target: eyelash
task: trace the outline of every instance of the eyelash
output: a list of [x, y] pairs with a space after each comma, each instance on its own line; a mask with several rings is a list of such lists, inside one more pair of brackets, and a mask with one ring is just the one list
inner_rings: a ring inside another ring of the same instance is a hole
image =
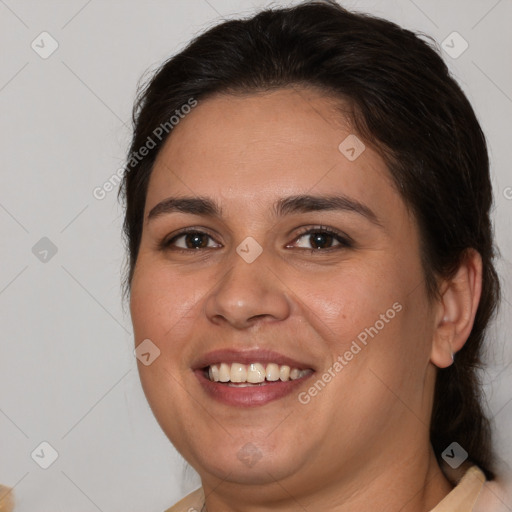
[[[311, 248], [298, 248], [302, 250], [317, 254], [320, 252], [330, 252], [335, 250], [351, 248], [355, 245], [349, 236], [331, 229], [325, 226], [317, 226], [313, 228], [307, 228], [297, 234], [294, 239], [295, 243], [302, 237], [309, 234], [325, 234], [333, 236], [334, 239], [339, 242], [339, 245], [325, 249]], [[172, 247], [172, 244], [182, 237], [189, 234], [205, 235], [213, 239], [213, 236], [206, 232], [199, 229], [191, 228], [187, 228], [179, 232], [169, 239], [165, 239], [159, 244], [160, 250], [170, 250], [185, 253], [190, 253], [200, 250], [198, 249], [187, 249], [179, 247]], [[208, 247], [202, 249], [213, 249]]]

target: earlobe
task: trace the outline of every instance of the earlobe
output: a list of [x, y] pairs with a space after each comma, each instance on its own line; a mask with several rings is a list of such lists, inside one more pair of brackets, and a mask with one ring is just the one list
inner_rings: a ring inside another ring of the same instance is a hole
[[475, 249], [469, 249], [454, 276], [441, 284], [441, 297], [437, 305], [437, 314], [432, 346], [431, 361], [434, 365], [440, 368], [445, 368], [453, 364], [453, 355], [462, 348], [470, 335], [480, 300], [482, 284], [482, 260], [480, 254]]

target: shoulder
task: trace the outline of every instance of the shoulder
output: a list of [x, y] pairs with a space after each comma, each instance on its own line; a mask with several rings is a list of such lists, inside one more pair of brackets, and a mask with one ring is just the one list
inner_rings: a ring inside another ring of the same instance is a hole
[[449, 479], [455, 487], [429, 512], [475, 512], [474, 506], [482, 490], [485, 480], [485, 475], [478, 467], [469, 465], [464, 468], [459, 468], [458, 475], [452, 474]]
[[203, 490], [204, 489], [200, 488], [189, 494], [173, 506], [164, 512], [201, 512], [204, 502], [204, 495]]
[[512, 508], [512, 490], [509, 483], [508, 487], [503, 480], [497, 479], [499, 480], [487, 481], [485, 482], [479, 495], [474, 507], [473, 512], [509, 512]]

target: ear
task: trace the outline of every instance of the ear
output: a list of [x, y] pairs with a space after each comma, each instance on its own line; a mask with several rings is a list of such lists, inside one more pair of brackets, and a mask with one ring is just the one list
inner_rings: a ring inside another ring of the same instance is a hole
[[450, 366], [453, 362], [452, 356], [463, 347], [469, 336], [473, 326], [474, 320], [481, 296], [482, 282], [482, 260], [480, 254], [475, 249], [469, 249], [463, 261], [454, 276], [450, 279], [443, 281], [440, 286], [441, 298], [436, 307], [436, 321], [431, 354], [431, 361], [436, 367], [443, 368]]

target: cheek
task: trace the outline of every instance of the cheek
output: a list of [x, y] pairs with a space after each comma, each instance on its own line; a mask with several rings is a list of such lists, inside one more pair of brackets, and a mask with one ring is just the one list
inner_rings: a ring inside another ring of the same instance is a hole
[[321, 336], [322, 347], [318, 347], [319, 351], [329, 351], [330, 363], [338, 362], [338, 368], [333, 373], [344, 377], [336, 378], [331, 390], [338, 396], [342, 396], [357, 409], [364, 403], [370, 404], [385, 403], [394, 396], [382, 383], [380, 378], [392, 389], [407, 394], [422, 386], [424, 373], [428, 365], [429, 351], [429, 318], [421, 268], [413, 262], [393, 258], [377, 257], [372, 264], [351, 267], [350, 271], [338, 273], [320, 283], [306, 279], [294, 283], [295, 289], [305, 306], [304, 313], [308, 316], [307, 320]]
[[138, 364], [139, 376], [147, 399], [157, 419], [166, 433], [172, 432], [173, 437], [179, 436], [179, 430], [185, 428], [186, 415], [178, 415], [179, 419], [168, 420], [168, 410], [177, 410], [185, 404], [188, 398], [179, 393], [169, 392], [174, 389], [183, 389], [183, 370], [187, 370], [182, 365], [187, 348], [196, 328], [198, 315], [197, 308], [198, 301], [205, 292], [200, 289], [201, 280], [192, 276], [188, 277], [170, 270], [164, 263], [157, 261], [146, 254], [142, 254], [137, 262], [131, 285], [130, 308], [136, 346], [147, 338], [160, 349], [160, 355], [149, 365]]
[[193, 275], [184, 276], [165, 268], [160, 262], [145, 261], [143, 257], [137, 264], [134, 274], [131, 288], [130, 309], [137, 342], [145, 338], [155, 339], [155, 343], [172, 333], [173, 329], [183, 331], [185, 325], [197, 315], [196, 307], [204, 293], [204, 281]]
[[[393, 305], [401, 300], [403, 293], [400, 282], [398, 286], [394, 277], [395, 273], [391, 265], [386, 268], [381, 262], [373, 267], [369, 265], [352, 266], [350, 271], [346, 272], [342, 269], [319, 281], [316, 277], [311, 279], [302, 277], [301, 281], [294, 280], [294, 291], [304, 305], [304, 313], [308, 316], [308, 320], [325, 334], [324, 339], [330, 339], [338, 352], [342, 350], [368, 328], [376, 324], [379, 331], [390, 324], [398, 314], [396, 310], [401, 308]], [[384, 321], [380, 318], [384, 314]]]

